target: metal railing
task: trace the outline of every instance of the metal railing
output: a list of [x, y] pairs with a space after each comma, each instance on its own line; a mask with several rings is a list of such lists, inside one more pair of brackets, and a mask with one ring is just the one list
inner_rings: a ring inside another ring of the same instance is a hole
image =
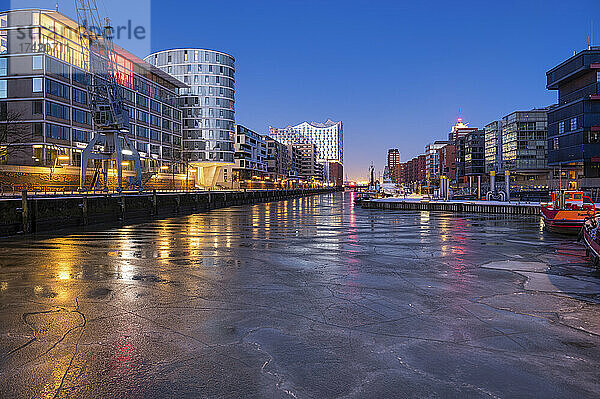
[[174, 189], [163, 188], [159, 189], [131, 190], [119, 190], [112, 188], [105, 190], [80, 190], [76, 188], [64, 187], [51, 187], [53, 186], [34, 188], [30, 188], [23, 186], [16, 185], [14, 186], [0, 186], [0, 198], [21, 198], [23, 192], [27, 192], [27, 196], [44, 197], [70, 197], [93, 196], [137, 195], [150, 195], [156, 192], [158, 194], [186, 194], [218, 192], [232, 193], [247, 192], [270, 192], [302, 190], [334, 189], [331, 187], [314, 188], [308, 187], [282, 188], [246, 188], [236, 189], [220, 187], [206, 188]]

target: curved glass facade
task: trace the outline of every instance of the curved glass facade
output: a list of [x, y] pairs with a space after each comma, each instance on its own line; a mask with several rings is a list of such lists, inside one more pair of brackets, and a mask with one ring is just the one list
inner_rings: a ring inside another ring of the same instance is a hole
[[152, 64], [191, 87], [181, 89], [183, 117], [183, 143], [184, 159], [192, 163], [203, 164], [234, 164], [234, 127], [235, 123], [234, 98], [235, 91], [234, 86], [234, 57], [222, 52], [203, 49], [173, 49], [154, 53], [146, 57], [145, 61]]

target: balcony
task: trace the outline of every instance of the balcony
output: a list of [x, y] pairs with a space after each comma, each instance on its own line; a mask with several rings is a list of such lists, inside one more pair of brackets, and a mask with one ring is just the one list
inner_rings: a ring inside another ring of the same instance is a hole
[[595, 100], [600, 99], [600, 83], [596, 82], [570, 93], [564, 95], [559, 98], [559, 105], [563, 105], [577, 100], [584, 99], [591, 99]]

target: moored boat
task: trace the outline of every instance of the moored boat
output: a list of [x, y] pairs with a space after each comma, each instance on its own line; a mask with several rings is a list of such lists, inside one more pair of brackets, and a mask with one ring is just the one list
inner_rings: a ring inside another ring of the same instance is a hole
[[[551, 231], [566, 234], [578, 234], [587, 219], [593, 217], [597, 213], [595, 205], [592, 200], [581, 191], [569, 190], [552, 191], [552, 198], [551, 203], [541, 204], [540, 211], [544, 220], [544, 226]], [[585, 199], [589, 200], [586, 204]]]
[[600, 259], [600, 222], [599, 220], [600, 216], [596, 216], [586, 220], [582, 229], [582, 236], [586, 249], [587, 254], [590, 258], [594, 266], [598, 266]]

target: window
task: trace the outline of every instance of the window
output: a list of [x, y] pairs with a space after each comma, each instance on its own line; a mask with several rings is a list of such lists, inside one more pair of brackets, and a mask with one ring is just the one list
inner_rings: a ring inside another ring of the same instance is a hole
[[73, 101], [78, 103], [80, 104], [87, 105], [88, 101], [87, 100], [87, 92], [84, 91], [76, 88], [72, 88], [73, 92], [72, 97], [73, 95]]
[[81, 142], [84, 143], [88, 143], [91, 139], [91, 132], [84, 131], [76, 129], [73, 129], [73, 141]]
[[59, 82], [47, 79], [46, 80], [46, 92], [51, 95], [65, 99], [70, 99], [70, 91], [68, 86]]
[[57, 118], [68, 120], [70, 119], [69, 111], [69, 107], [57, 103], [51, 102], [47, 102], [46, 107], [46, 114], [47, 116], [51, 116]]
[[43, 90], [43, 79], [41, 78], [33, 78], [32, 82], [33, 88], [32, 86], [32, 91], [35, 93], [44, 91]]
[[148, 121], [148, 113], [147, 113], [143, 111], [137, 110], [137, 115], [136, 119], [139, 121], [141, 121], [147, 123]]
[[146, 97], [142, 96], [139, 94], [137, 94], [137, 99], [136, 97], [137, 103], [138, 105], [143, 107], [146, 108], [148, 107], [148, 100]]
[[156, 116], [151, 114], [150, 117], [150, 124], [154, 126], [160, 127], [161, 123], [160, 121], [160, 117]]
[[577, 129], [577, 118], [571, 118], [570, 123], [570, 130], [573, 131]]
[[144, 127], [140, 126], [137, 126], [136, 129], [137, 137], [148, 138], [148, 129]]
[[46, 60], [46, 69], [48, 73], [56, 75], [66, 79], [68, 79], [70, 75], [70, 70], [68, 65], [64, 63], [54, 59], [48, 57]]
[[160, 113], [160, 104], [158, 101], [150, 100], [150, 106], [151, 110], [157, 113]]
[[558, 129], [558, 133], [561, 134], [565, 132], [565, 122], [563, 121], [561, 122], [559, 122]]
[[32, 69], [35, 70], [39, 70], [43, 69], [43, 59], [41, 55], [37, 55], [32, 57]]
[[160, 134], [157, 130], [153, 129], [151, 129], [150, 132], [150, 137], [152, 140], [159, 141], [160, 139]]
[[187, 50], [185, 51], [184, 52], [184, 61], [188, 61], [188, 54]]
[[89, 85], [90, 83], [90, 75], [87, 73], [73, 68], [73, 71], [72, 76], [74, 81], [82, 85]]
[[73, 121], [76, 122], [89, 125], [90, 123], [90, 113], [79, 109], [73, 108]]
[[0, 58], [0, 76], [7, 76], [7, 58]]
[[36, 101], [32, 101], [32, 114], [35, 115], [39, 115], [43, 113], [43, 102], [40, 100], [34, 100]]
[[553, 148], [554, 150], [558, 150], [559, 148], [559, 142], [558, 138], [554, 138], [553, 141]]
[[597, 73], [597, 82], [600, 82], [600, 71], [598, 72]]
[[69, 140], [70, 138], [70, 128], [58, 125], [52, 124], [46, 124], [46, 137], [55, 139], [64, 140]]

